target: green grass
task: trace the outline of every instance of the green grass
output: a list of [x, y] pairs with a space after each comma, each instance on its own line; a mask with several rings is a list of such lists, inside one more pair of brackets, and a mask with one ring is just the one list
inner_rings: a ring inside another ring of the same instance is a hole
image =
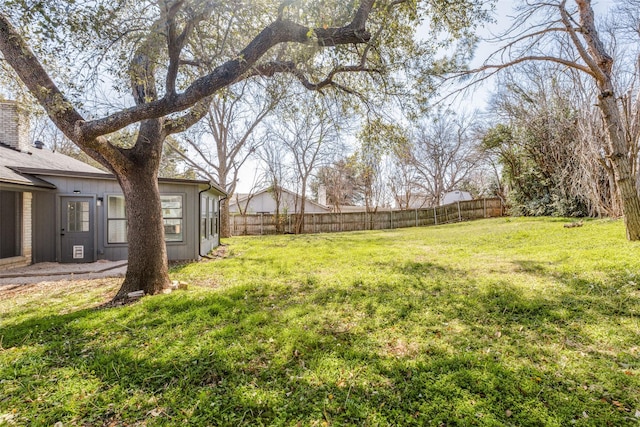
[[636, 425], [640, 424], [640, 244], [626, 242], [621, 221], [586, 221], [582, 228], [565, 229], [561, 219], [498, 219], [435, 227], [375, 232], [229, 239], [226, 259], [174, 267], [171, 277], [193, 283], [189, 290], [144, 299], [133, 305], [109, 309], [94, 309], [118, 288], [116, 281], [103, 281], [52, 291], [45, 286], [0, 302], [0, 424], [15, 425], [207, 425], [291, 425], [576, 426]]

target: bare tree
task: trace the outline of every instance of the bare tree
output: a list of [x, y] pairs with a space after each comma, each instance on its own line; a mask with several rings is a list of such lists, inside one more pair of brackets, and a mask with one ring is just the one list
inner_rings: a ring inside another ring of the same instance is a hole
[[382, 151], [375, 148], [373, 144], [364, 143], [355, 154], [357, 161], [356, 165], [358, 172], [358, 181], [361, 187], [361, 192], [366, 212], [373, 213], [377, 212], [378, 208], [383, 207], [385, 201], [387, 188], [383, 166], [385, 155]]
[[358, 171], [358, 182], [360, 183], [362, 196], [367, 212], [376, 212], [378, 208], [384, 205], [391, 205], [387, 192], [388, 188], [385, 171], [385, 159], [392, 153], [407, 149], [407, 138], [405, 129], [397, 123], [387, 120], [380, 115], [367, 116], [358, 135], [359, 147], [354, 155], [356, 167]]
[[258, 149], [258, 155], [262, 162], [263, 168], [262, 180], [266, 185], [275, 202], [274, 222], [276, 225], [276, 233], [284, 233], [284, 221], [282, 215], [283, 194], [282, 191], [285, 181], [287, 181], [286, 166], [288, 152], [285, 146], [278, 141], [274, 140], [269, 140]]
[[410, 153], [405, 150], [396, 150], [389, 161], [390, 163], [388, 180], [390, 189], [397, 207], [404, 210], [407, 209], [427, 207], [427, 198], [422, 194], [420, 183], [421, 181], [420, 176], [413, 164]]
[[[282, 95], [273, 90], [267, 90], [252, 82], [244, 81], [213, 96], [206, 115], [193, 132], [184, 135], [182, 139], [188, 144], [189, 152], [180, 152], [184, 160], [210, 181], [216, 182], [226, 190], [229, 199], [234, 197], [240, 169], [265, 140], [265, 134], [259, 129], [263, 121], [276, 106]], [[223, 237], [229, 237], [229, 205], [225, 202], [221, 207], [221, 232]], [[174, 144], [169, 145], [178, 151]]]
[[304, 218], [307, 193], [312, 175], [320, 166], [331, 164], [336, 157], [341, 154], [339, 141], [340, 117], [332, 111], [334, 106], [326, 99], [322, 99], [311, 93], [305, 97], [305, 101], [295, 105], [282, 105], [278, 110], [278, 116], [279, 120], [270, 122], [270, 137], [282, 144], [287, 150], [292, 161], [292, 173], [297, 187], [295, 192], [301, 197], [296, 202], [296, 220], [294, 229], [296, 234], [302, 233], [304, 229]]
[[[583, 73], [591, 78], [597, 91], [597, 102], [604, 124], [606, 142], [603, 146], [610, 160], [625, 220], [627, 238], [634, 241], [640, 239], [640, 201], [634, 171], [637, 160], [633, 146], [638, 144], [626, 122], [621, 98], [624, 94], [617, 85], [615, 67], [626, 63], [621, 51], [615, 51], [615, 45], [607, 45], [598, 28], [590, 0], [574, 0], [569, 7], [567, 0], [529, 1], [522, 6], [511, 28], [498, 39], [504, 46], [492, 55], [483, 66], [470, 72], [482, 73], [478, 79], [483, 79], [504, 68], [530, 61], [546, 61], [560, 64], [568, 70]], [[627, 43], [628, 51], [637, 63], [637, 37], [634, 45]], [[626, 3], [628, 11], [632, 11], [637, 18], [637, 0], [631, 0]], [[631, 19], [634, 26], [639, 21]], [[629, 94], [636, 99], [638, 94]]]
[[430, 205], [439, 205], [444, 193], [455, 189], [462, 184], [476, 166], [479, 159], [471, 133], [472, 118], [463, 116], [457, 117], [452, 112], [438, 110], [433, 117], [419, 124], [410, 142], [410, 147], [408, 153], [410, 163], [414, 167], [419, 178], [418, 185], [430, 200]]

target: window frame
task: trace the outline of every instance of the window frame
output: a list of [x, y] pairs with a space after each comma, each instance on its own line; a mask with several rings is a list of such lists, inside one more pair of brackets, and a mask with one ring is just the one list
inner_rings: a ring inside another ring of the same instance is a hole
[[[127, 245], [128, 243], [126, 238], [128, 231], [128, 220], [126, 214], [126, 203], [124, 209], [124, 216], [112, 217], [109, 216], [109, 199], [113, 197], [118, 198], [122, 198], [124, 204], [124, 195], [121, 193], [115, 193], [111, 194], [105, 194], [105, 211], [104, 213], [106, 225], [105, 228], [105, 245]], [[110, 223], [117, 221], [124, 221], [125, 225], [125, 237], [124, 241], [110, 241]]]
[[205, 242], [208, 238], [207, 230], [208, 226], [208, 200], [209, 196], [205, 194], [200, 194], [200, 201], [198, 209], [199, 211], [198, 215], [199, 227], [199, 236], [200, 242]]
[[213, 197], [209, 196], [209, 203], [208, 207], [209, 219], [208, 217], [209, 223], [209, 233], [208, 238], [211, 239], [215, 237], [215, 224], [214, 222], [216, 217], [215, 210], [215, 200]]
[[[181, 216], [171, 217], [165, 217], [163, 211], [163, 227], [165, 224], [165, 220], [179, 220], [180, 222], [182, 231], [180, 240], [167, 240], [167, 235], [165, 232], [165, 244], [170, 245], [184, 245], [187, 239], [186, 232], [185, 221], [187, 217], [186, 212], [186, 200], [187, 198], [185, 193], [172, 192], [170, 193], [160, 193], [161, 203], [163, 197], [180, 197], [180, 204]], [[129, 244], [125, 237], [124, 241], [113, 242], [109, 240], [110, 222], [115, 221], [125, 221], [125, 231], [128, 227], [128, 220], [126, 214], [126, 202], [125, 205], [125, 213], [124, 217], [109, 217], [109, 198], [113, 197], [122, 198], [124, 203], [124, 195], [121, 193], [107, 193], [103, 195], [105, 201], [104, 206], [105, 240], [105, 246], [125, 246]]]
[[[160, 194], [161, 202], [163, 197], [180, 197], [180, 208], [167, 208], [170, 209], [180, 209], [180, 216], [175, 216], [165, 217], [163, 211], [163, 224], [165, 228], [165, 243], [185, 243], [185, 229], [184, 225], [185, 215], [185, 204], [184, 202], [185, 198], [183, 194], [165, 193]], [[179, 220], [181, 232], [180, 233], [180, 240], [167, 240], [166, 225], [166, 220], [171, 221]]]
[[68, 201], [66, 207], [66, 215], [67, 223], [64, 227], [68, 233], [85, 233], [90, 231], [90, 202], [84, 200], [82, 201], [77, 200], [73, 201]]
[[215, 240], [219, 235], [219, 222], [218, 218], [219, 210], [219, 196], [210, 193], [206, 194], [201, 192], [199, 210], [199, 224], [200, 232], [199, 237], [201, 242]]

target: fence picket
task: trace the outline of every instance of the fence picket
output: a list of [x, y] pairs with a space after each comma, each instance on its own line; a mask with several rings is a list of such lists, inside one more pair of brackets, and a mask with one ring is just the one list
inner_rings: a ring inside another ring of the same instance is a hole
[[[310, 213], [304, 215], [304, 232], [318, 233], [398, 228], [434, 225], [462, 221], [503, 216], [504, 208], [500, 199], [496, 198], [456, 202], [445, 206], [420, 209], [383, 211], [372, 213], [363, 212], [343, 213]], [[255, 214], [242, 215], [233, 213], [230, 217], [230, 230], [233, 235], [260, 235], [277, 234], [279, 229], [275, 215]], [[292, 214], [286, 214], [286, 220], [281, 213], [280, 218], [280, 223], [287, 226], [284, 232], [292, 232]]]

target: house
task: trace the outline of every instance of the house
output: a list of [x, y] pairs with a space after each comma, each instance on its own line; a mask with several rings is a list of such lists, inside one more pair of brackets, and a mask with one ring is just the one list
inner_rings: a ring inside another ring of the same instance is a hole
[[410, 193], [407, 195], [400, 195], [395, 201], [395, 205], [396, 209], [422, 209], [427, 208], [433, 206], [433, 198], [422, 193]]
[[[268, 189], [264, 189], [254, 194], [235, 194], [229, 201], [229, 212], [232, 214], [238, 214], [241, 212], [249, 214], [276, 214], [276, 201], [274, 197], [273, 190]], [[283, 188], [279, 188], [281, 199], [279, 209], [279, 214], [290, 214], [299, 212], [301, 204], [302, 196]], [[305, 201], [305, 213], [324, 213], [331, 212], [330, 208], [307, 198]]]
[[[32, 147], [28, 142], [28, 131], [17, 104], [10, 101], [0, 101], [0, 269], [21, 266], [39, 262], [92, 262], [100, 259], [122, 260], [127, 258], [127, 221], [123, 194], [114, 176], [75, 159], [47, 149], [38, 141]], [[207, 181], [158, 178], [162, 202], [168, 258], [172, 260], [186, 260], [197, 259], [219, 245], [219, 203], [225, 192], [218, 186]]]
[[454, 203], [460, 201], [472, 200], [473, 198], [469, 192], [465, 191], [457, 190], [446, 192], [441, 200], [441, 205], [444, 205]]

